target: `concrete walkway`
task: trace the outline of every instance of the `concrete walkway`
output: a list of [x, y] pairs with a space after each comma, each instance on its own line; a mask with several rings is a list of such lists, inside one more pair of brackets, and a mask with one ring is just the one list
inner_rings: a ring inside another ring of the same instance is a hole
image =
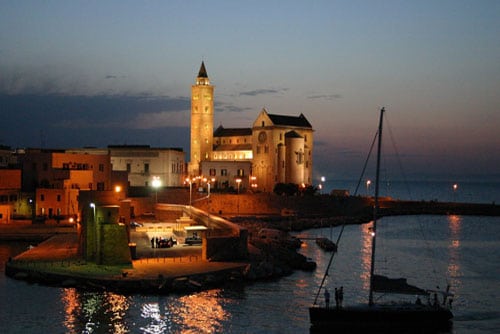
[[[180, 245], [165, 249], [151, 249], [150, 243], [141, 242], [137, 245], [138, 253], [144, 256], [133, 261], [131, 267], [123, 266], [122, 272], [127, 275], [119, 275], [115, 272], [110, 272], [109, 277], [103, 277], [102, 273], [93, 277], [91, 272], [84, 275], [89, 278], [102, 279], [119, 279], [120, 281], [157, 280], [160, 276], [166, 279], [182, 278], [197, 275], [209, 275], [219, 272], [229, 272], [233, 270], [240, 272], [249, 264], [240, 262], [210, 262], [201, 260], [201, 247]], [[54, 236], [14, 258], [11, 264], [16, 267], [16, 263], [20, 265], [27, 262], [32, 264], [30, 268], [36, 269], [36, 262], [54, 262], [54, 267], [40, 266], [40, 271], [56, 272], [61, 275], [61, 269], [67, 269], [64, 275], [71, 278], [71, 267], [63, 262], [82, 262], [77, 253], [77, 233], [67, 233]], [[78, 274], [74, 273], [77, 277], [82, 277], [81, 270], [78, 270]], [[53, 270], [59, 261], [61, 265], [59, 269]]]

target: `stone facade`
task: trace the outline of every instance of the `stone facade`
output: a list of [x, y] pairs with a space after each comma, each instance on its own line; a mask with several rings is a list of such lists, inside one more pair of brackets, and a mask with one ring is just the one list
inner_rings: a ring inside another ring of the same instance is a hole
[[[312, 184], [312, 174], [313, 128], [304, 115], [290, 116], [270, 114], [264, 109], [260, 112], [251, 128], [225, 128], [221, 125], [213, 132], [213, 99], [214, 87], [210, 84], [204, 63], [202, 63], [196, 82], [192, 87], [191, 114], [191, 158], [188, 171], [190, 178], [198, 176], [221, 178], [215, 184], [225, 187], [241, 188], [247, 190], [272, 192], [276, 183], [293, 183], [304, 186]], [[237, 171], [230, 177], [226, 174], [228, 170]], [[247, 162], [251, 165], [241, 168], [243, 162]]]
[[192, 86], [191, 93], [191, 127], [190, 153], [189, 176], [200, 176], [200, 161], [209, 160], [213, 147], [213, 128], [214, 104], [213, 100], [214, 94], [214, 86], [211, 85], [203, 62], [202, 62], [195, 85]]

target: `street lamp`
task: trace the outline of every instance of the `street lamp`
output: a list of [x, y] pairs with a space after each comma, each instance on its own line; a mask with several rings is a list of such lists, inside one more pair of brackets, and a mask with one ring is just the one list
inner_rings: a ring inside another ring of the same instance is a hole
[[367, 180], [366, 182], [367, 196], [369, 196], [369, 189], [371, 184], [371, 180]]
[[319, 186], [320, 194], [322, 193], [323, 183], [325, 183], [326, 178], [324, 177], [326, 176], [321, 176], [320, 180], [321, 182]]
[[[92, 252], [96, 255], [98, 251], [99, 247], [98, 242], [98, 232], [96, 216], [96, 206], [94, 202], [90, 203], [90, 206], [93, 210], [93, 222], [92, 235], [94, 239], [93, 243]], [[86, 231], [85, 234], [87, 233]]]
[[456, 184], [453, 184], [453, 201], [456, 201], [456, 192], [458, 188], [458, 184], [454, 183]]
[[[239, 196], [240, 183], [241, 185], [242, 179], [240, 178], [238, 178], [235, 180], [237, 184], [237, 193]], [[237, 212], [239, 216], [239, 197], [238, 195], [237, 202]]]
[[94, 219], [95, 221], [95, 216], [96, 208], [95, 203], [90, 203], [90, 206], [93, 210]]
[[237, 193], [239, 194], [240, 185], [242, 181], [242, 180], [241, 178], [237, 178], [235, 181], [237, 184]]
[[192, 179], [188, 178], [187, 179], [186, 177], [185, 182], [189, 183], [189, 204], [190, 210], [191, 212], [192, 196]]
[[161, 185], [161, 181], [160, 177], [156, 176], [154, 176], [152, 181], [152, 185], [155, 190], [155, 202], [158, 203], [158, 189]]
[[116, 185], [114, 189], [114, 190], [117, 195], [117, 200], [120, 201], [120, 192], [122, 191], [122, 187], [120, 185]]

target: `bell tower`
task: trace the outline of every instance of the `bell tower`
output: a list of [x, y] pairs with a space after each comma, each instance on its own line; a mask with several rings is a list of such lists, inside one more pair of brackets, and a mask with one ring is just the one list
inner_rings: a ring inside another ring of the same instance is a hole
[[200, 175], [200, 162], [206, 160], [210, 160], [210, 154], [213, 149], [213, 139], [214, 105], [213, 101], [214, 87], [210, 83], [203, 60], [196, 80], [196, 85], [192, 85], [191, 92], [191, 117], [190, 140], [190, 161], [188, 170], [189, 176], [196, 176]]

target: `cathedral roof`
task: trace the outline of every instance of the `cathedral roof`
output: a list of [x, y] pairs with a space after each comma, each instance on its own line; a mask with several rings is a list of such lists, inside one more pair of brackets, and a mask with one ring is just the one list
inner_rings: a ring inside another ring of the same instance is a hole
[[294, 116], [289, 116], [272, 114], [268, 114], [269, 118], [270, 118], [274, 125], [293, 126], [301, 127], [312, 128], [312, 126], [302, 113], [299, 117]]
[[252, 135], [252, 129], [250, 128], [224, 128], [221, 124], [214, 132], [213, 136], [216, 137], [222, 137], [243, 136], [248, 136]]
[[207, 78], [208, 78], [208, 76], [203, 60], [198, 74], [198, 77]]

